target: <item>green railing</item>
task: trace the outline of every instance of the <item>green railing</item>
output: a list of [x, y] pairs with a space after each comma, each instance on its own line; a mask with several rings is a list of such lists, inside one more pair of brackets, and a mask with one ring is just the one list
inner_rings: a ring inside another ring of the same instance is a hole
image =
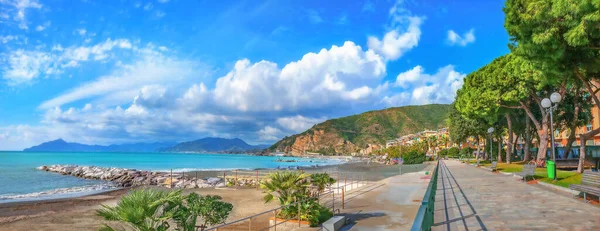
[[427, 231], [431, 230], [431, 226], [433, 225], [434, 221], [434, 211], [435, 199], [437, 188], [438, 171], [439, 167], [439, 160], [436, 164], [435, 169], [428, 185], [427, 190], [422, 201], [422, 202], [412, 226], [411, 231], [420, 231], [422, 230]]

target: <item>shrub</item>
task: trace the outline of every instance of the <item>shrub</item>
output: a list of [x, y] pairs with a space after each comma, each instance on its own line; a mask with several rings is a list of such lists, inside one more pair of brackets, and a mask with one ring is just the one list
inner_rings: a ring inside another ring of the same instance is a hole
[[438, 154], [439, 157], [446, 157], [448, 154], [448, 149], [443, 149], [439, 151]]
[[424, 153], [413, 150], [412, 150], [403, 154], [404, 165], [405, 164], [419, 164], [423, 163], [426, 159], [426, 157]]
[[458, 147], [453, 147], [448, 150], [448, 156], [456, 158], [459, 157], [460, 154], [459, 153], [460, 151]]
[[[261, 188], [265, 189], [267, 194], [264, 199], [266, 203], [271, 201], [277, 198], [281, 206], [286, 206], [276, 216], [284, 219], [297, 219], [299, 214], [300, 220], [308, 221], [310, 225], [314, 227], [332, 217], [333, 213], [327, 208], [319, 204], [316, 197], [312, 197], [308, 188], [309, 184], [306, 174], [297, 172], [286, 171], [278, 172], [269, 175], [269, 179], [261, 184]], [[336, 181], [327, 174], [314, 174], [310, 177], [313, 185], [323, 189], [328, 185]]]
[[[180, 190], [174, 191], [163, 191], [147, 189], [134, 190], [130, 193], [122, 197], [116, 206], [110, 207], [102, 204], [102, 208], [96, 211], [96, 214], [102, 217], [106, 220], [122, 222], [134, 230], [155, 231], [162, 231], [170, 229], [170, 224], [177, 224], [176, 230], [189, 231], [196, 230], [196, 222], [199, 218], [202, 222], [201, 230], [209, 225], [213, 225], [225, 222], [233, 207], [230, 203], [221, 201], [221, 196], [199, 196], [198, 194], [192, 193], [186, 196], [182, 196]], [[116, 229], [105, 224], [100, 230], [107, 231]]]
[[460, 155], [469, 156], [471, 156], [473, 152], [473, 149], [469, 147], [465, 147], [460, 150]]
[[330, 186], [331, 185], [337, 181], [333, 178], [328, 175], [330, 174], [324, 173], [315, 173], [315, 174], [310, 175], [312, 187], [313, 186], [317, 187], [319, 193], [322, 193], [326, 187]]

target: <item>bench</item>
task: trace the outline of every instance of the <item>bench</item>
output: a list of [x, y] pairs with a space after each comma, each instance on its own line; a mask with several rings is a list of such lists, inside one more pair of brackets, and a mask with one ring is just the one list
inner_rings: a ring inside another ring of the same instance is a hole
[[534, 178], [535, 180], [534, 176], [535, 174], [536, 164], [524, 164], [523, 167], [522, 172], [517, 173], [515, 174], [523, 177], [523, 181], [526, 181], [527, 176], [531, 176], [533, 180]]
[[582, 176], [582, 179], [581, 184], [573, 184], [569, 185], [569, 188], [578, 191], [582, 192], [584, 196], [584, 201], [587, 201], [586, 194], [589, 193], [593, 195], [595, 195], [600, 196], [600, 173], [598, 172], [585, 171]]
[[[557, 170], [558, 169], [577, 169], [579, 164], [579, 159], [556, 159], [555, 161]], [[594, 162], [595, 161], [593, 161], [586, 159], [584, 162], [584, 169], [588, 169], [593, 168], [596, 166]]]
[[497, 163], [498, 163], [497, 161], [493, 161], [491, 164], [490, 169], [490, 171], [496, 171], [497, 169]]

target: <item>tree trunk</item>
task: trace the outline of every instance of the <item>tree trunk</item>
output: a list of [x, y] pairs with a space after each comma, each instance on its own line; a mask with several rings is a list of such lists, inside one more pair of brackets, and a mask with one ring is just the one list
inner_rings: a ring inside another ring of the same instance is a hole
[[573, 102], [575, 107], [574, 108], [574, 116], [569, 128], [570, 130], [569, 136], [567, 141], [567, 145], [565, 146], [565, 150], [563, 155], [563, 159], [567, 159], [569, 154], [571, 151], [572, 143], [575, 141], [576, 137], [576, 131], [580, 107], [578, 100], [579, 94], [579, 89], [578, 87], [575, 93]]
[[481, 149], [480, 144], [480, 140], [479, 136], [476, 136], [477, 142], [477, 148], [476, 161], [479, 160], [480, 156], [479, 158], [480, 154], [480, 147]]
[[567, 159], [569, 154], [570, 154], [572, 146], [572, 143], [575, 141], [576, 137], [575, 130], [577, 129], [572, 127], [570, 132], [569, 135], [563, 156], [562, 155], [562, 159]]
[[548, 119], [549, 115], [541, 105], [537, 100], [539, 108], [542, 114], [542, 118], [541, 122], [536, 119], [534, 115], [524, 102], [520, 102], [522, 106], [526, 113], [534, 124], [537, 130], [538, 135], [539, 147], [537, 155], [537, 159], [545, 159], [547, 153], [549, 132]]
[[530, 119], [526, 116], [526, 127], [524, 139], [525, 140], [524, 149], [524, 161], [529, 161], [531, 157], [530, 156], [530, 150], [531, 136], [530, 131], [531, 127], [530, 123]]
[[516, 135], [514, 140], [513, 143], [513, 149], [512, 154], [516, 156], [518, 152], [517, 151], [518, 141], [521, 136], [522, 135], [516, 134], [514, 135]]
[[509, 113], [506, 113], [505, 116], [508, 126], [508, 136], [506, 152], [506, 163], [510, 164], [511, 163], [511, 159], [513, 147], [513, 142], [512, 123]]
[[548, 142], [549, 144], [548, 137], [548, 132], [547, 134], [548, 128], [547, 130], [548, 126], [547, 123], [543, 123], [545, 124], [542, 126], [546, 128], [542, 130], [538, 130], [538, 134], [539, 138], [538, 140], [539, 144], [538, 151], [536, 159], [538, 160], [542, 159], [546, 159]]
[[500, 162], [502, 161], [502, 152], [501, 154], [502, 149], [503, 141], [502, 137], [498, 137], [498, 154], [497, 154], [498, 156], [497, 161]]
[[580, 151], [579, 162], [577, 172], [579, 173], [583, 173], [585, 160], [586, 148], [586, 140], [593, 139], [594, 136], [600, 133], [600, 128], [598, 128], [580, 135]]

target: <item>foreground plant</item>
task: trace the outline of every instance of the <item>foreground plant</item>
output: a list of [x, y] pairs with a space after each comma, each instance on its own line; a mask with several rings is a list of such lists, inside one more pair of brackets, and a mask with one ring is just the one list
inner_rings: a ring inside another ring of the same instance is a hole
[[[201, 196], [195, 193], [192, 193], [186, 196], [182, 196], [180, 190], [176, 191], [163, 191], [147, 189], [135, 190], [124, 196], [118, 204], [114, 208], [102, 204], [103, 208], [97, 211], [97, 215], [101, 216], [105, 219], [111, 221], [119, 221], [125, 223], [129, 230], [152, 231], [164, 231], [169, 229], [171, 224], [176, 224], [176, 230], [189, 231], [196, 230], [196, 225], [199, 219], [201, 222], [200, 229], [203, 230], [207, 227], [225, 222], [233, 208], [232, 204], [221, 201], [221, 196]], [[126, 229], [117, 229], [108, 225], [104, 225], [100, 230], [104, 231], [121, 230]]]
[[[316, 197], [312, 197], [308, 189], [310, 185], [308, 181], [308, 177], [305, 173], [286, 171], [272, 173], [269, 177], [269, 179], [261, 183], [261, 188], [265, 189], [267, 194], [264, 198], [266, 204], [276, 198], [283, 207], [276, 217], [286, 219], [298, 219], [309, 222], [310, 226], [316, 226], [332, 217], [333, 213], [327, 208], [318, 203]], [[327, 174], [313, 174], [311, 178], [314, 185], [323, 189], [329, 184], [331, 184], [336, 181]]]
[[322, 193], [325, 189], [327, 187], [335, 183], [336, 181], [334, 178], [330, 177], [330, 175], [326, 173], [315, 173], [317, 174], [313, 174], [310, 176], [311, 180], [311, 184], [316, 187], [319, 193]]
[[201, 230], [214, 225], [224, 223], [232, 210], [233, 204], [221, 201], [222, 197], [215, 195], [211, 195], [201, 196], [195, 193], [190, 193], [185, 200], [186, 204], [178, 209], [175, 213], [173, 217], [179, 229], [186, 230], [195, 230], [198, 218], [203, 223], [199, 226]]
[[[163, 191], [144, 189], [139, 190], [135, 190], [128, 194], [122, 197], [121, 201], [115, 207], [111, 207], [104, 205], [102, 209], [97, 210], [96, 214], [102, 217], [106, 220], [113, 221], [120, 221], [125, 223], [133, 229], [143, 231], [160, 231], [167, 230], [170, 226], [168, 222], [171, 215], [171, 211], [181, 203], [182, 198], [181, 191]], [[109, 231], [118, 229], [105, 225], [99, 230]]]

